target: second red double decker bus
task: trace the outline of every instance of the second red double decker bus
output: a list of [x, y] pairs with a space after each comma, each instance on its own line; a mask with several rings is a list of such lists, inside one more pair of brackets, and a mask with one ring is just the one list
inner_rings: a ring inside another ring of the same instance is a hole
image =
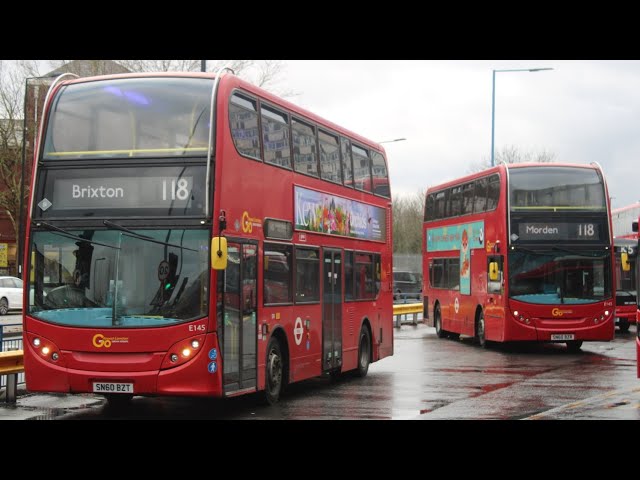
[[578, 350], [584, 341], [609, 341], [614, 336], [614, 283], [610, 205], [605, 177], [599, 165], [553, 164], [504, 164], [428, 189], [426, 197], [423, 250], [424, 291], [424, 316], [440, 337], [466, 335], [475, 337], [483, 347], [487, 342], [528, 341], [565, 342], [570, 350]]

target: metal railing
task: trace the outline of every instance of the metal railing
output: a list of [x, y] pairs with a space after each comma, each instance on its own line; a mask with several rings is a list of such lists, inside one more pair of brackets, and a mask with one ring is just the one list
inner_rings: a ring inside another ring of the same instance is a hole
[[[23, 348], [22, 323], [18, 323], [14, 324], [8, 324], [0, 325], [0, 352], [16, 350], [22, 350]], [[0, 389], [6, 386], [6, 375], [0, 375]], [[18, 376], [18, 384], [24, 384], [24, 373], [20, 373]]]
[[[422, 303], [412, 303], [410, 304], [395, 304], [393, 307], [394, 323], [396, 328], [400, 328], [402, 323], [407, 323], [410, 321], [413, 325], [417, 325], [419, 320], [418, 315], [423, 313], [423, 308], [424, 308]], [[407, 315], [412, 315], [412, 320], [408, 320]]]

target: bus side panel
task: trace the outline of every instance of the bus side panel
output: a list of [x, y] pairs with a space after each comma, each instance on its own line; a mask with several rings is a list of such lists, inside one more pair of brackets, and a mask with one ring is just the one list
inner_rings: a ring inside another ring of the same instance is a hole
[[[322, 347], [322, 327], [321, 304], [306, 305], [298, 304], [294, 310], [290, 307], [282, 310], [282, 315], [281, 319], [286, 331], [290, 358], [290, 364], [289, 382], [295, 382], [314, 377], [322, 373], [321, 355]], [[296, 329], [296, 324], [302, 327], [302, 332]]]

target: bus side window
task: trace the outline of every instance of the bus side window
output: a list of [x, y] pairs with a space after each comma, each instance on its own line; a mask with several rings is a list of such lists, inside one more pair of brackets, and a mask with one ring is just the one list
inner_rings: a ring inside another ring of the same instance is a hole
[[487, 289], [487, 293], [500, 293], [502, 290], [503, 277], [502, 264], [502, 256], [492, 256], [488, 258], [488, 266]]

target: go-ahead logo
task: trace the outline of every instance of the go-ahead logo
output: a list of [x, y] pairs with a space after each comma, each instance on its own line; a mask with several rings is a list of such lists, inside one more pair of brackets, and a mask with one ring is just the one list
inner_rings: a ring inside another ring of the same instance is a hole
[[106, 337], [102, 334], [95, 334], [92, 340], [92, 344], [97, 348], [110, 348], [112, 345], [112, 343], [128, 343], [128, 337]]
[[244, 233], [252, 233], [253, 227], [261, 227], [261, 220], [257, 218], [253, 218], [249, 215], [248, 211], [244, 211], [242, 215], [242, 229]]
[[565, 314], [569, 314], [573, 313], [573, 311], [569, 309], [567, 309], [553, 308], [551, 312], [552, 316], [556, 317], [560, 317], [564, 315]]

